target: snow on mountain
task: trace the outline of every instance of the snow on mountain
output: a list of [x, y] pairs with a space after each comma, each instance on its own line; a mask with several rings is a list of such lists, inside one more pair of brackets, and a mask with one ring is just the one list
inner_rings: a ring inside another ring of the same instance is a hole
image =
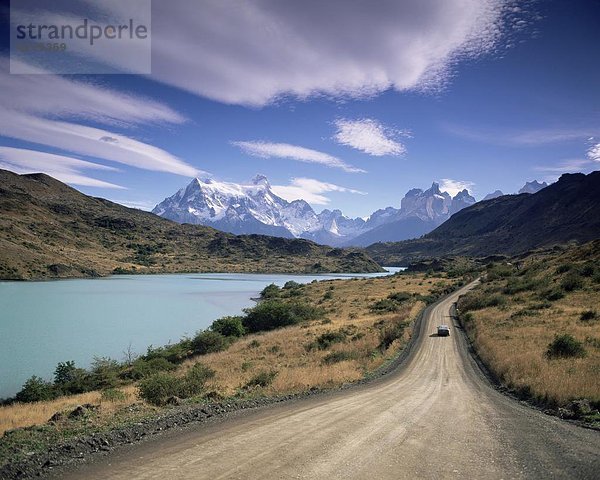
[[268, 180], [264, 175], [257, 175], [249, 184], [238, 184], [207, 179], [193, 179], [189, 185], [163, 201], [154, 208], [153, 213], [178, 222], [208, 225], [221, 230], [237, 234], [250, 234], [254, 233], [288, 237], [300, 237], [335, 246], [352, 244], [354, 238], [361, 238], [378, 240], [378, 231], [385, 232], [383, 239], [393, 239], [397, 237], [409, 238], [413, 235], [421, 235], [441, 224], [453, 213], [474, 203], [475, 199], [465, 189], [453, 198], [446, 192], [441, 192], [436, 182], [428, 190], [412, 189], [402, 199], [400, 209], [389, 207], [378, 210], [366, 219], [346, 217], [340, 210], [324, 210], [317, 214], [307, 202], [301, 199], [290, 202], [276, 195], [272, 190]]

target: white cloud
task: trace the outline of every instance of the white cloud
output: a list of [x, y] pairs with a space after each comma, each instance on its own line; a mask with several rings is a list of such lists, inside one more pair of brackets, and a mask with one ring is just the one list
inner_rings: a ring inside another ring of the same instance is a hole
[[479, 129], [463, 126], [446, 124], [444, 127], [447, 132], [459, 137], [474, 141], [499, 145], [534, 146], [573, 141], [584, 140], [591, 136], [596, 135], [600, 133], [600, 129], [595, 130], [590, 128], [580, 129], [567, 127], [560, 129], [553, 128], [543, 129], [501, 129], [497, 128], [483, 129]]
[[346, 164], [343, 160], [323, 152], [299, 146], [283, 143], [274, 143], [259, 141], [235, 141], [231, 143], [240, 148], [247, 154], [263, 158], [276, 158], [289, 159], [306, 163], [312, 163], [334, 168], [338, 168], [351, 173], [365, 172], [365, 170]]
[[9, 60], [0, 56], [0, 106], [8, 110], [24, 111], [36, 115], [58, 117], [72, 117], [112, 124], [125, 125], [147, 123], [182, 123], [186, 119], [168, 106], [145, 97], [117, 92], [90, 82], [77, 81], [56, 75], [9, 75]]
[[273, 0], [248, 0], [234, 5], [220, 0], [204, 0], [200, 6], [187, 0], [172, 0], [168, 2], [154, 2], [152, 20], [152, 78], [177, 87], [224, 103], [262, 106], [288, 95], [302, 99], [317, 95], [352, 98], [370, 96], [389, 89], [400, 91], [420, 91], [439, 88], [451, 77], [453, 65], [461, 59], [472, 58], [494, 51], [509, 33], [528, 24], [518, 24], [514, 17], [526, 15], [512, 12], [512, 0], [381, 0], [374, 8], [372, 1], [320, 0], [291, 1]]
[[25, 149], [0, 146], [0, 168], [10, 170], [18, 174], [35, 173], [45, 173], [63, 182], [76, 185], [103, 188], [124, 189], [124, 187], [87, 176], [81, 171], [88, 170], [95, 170], [116, 171], [114, 168], [66, 156]]
[[116, 133], [101, 129], [77, 124], [47, 119], [17, 112], [0, 116], [0, 131], [2, 135], [52, 147], [119, 163], [143, 169], [173, 173], [185, 176], [195, 176], [199, 173], [197, 169], [189, 165], [180, 159], [161, 149]]
[[593, 163], [593, 159], [590, 158], [589, 160], [583, 159], [573, 159], [565, 160], [555, 165], [538, 166], [534, 167], [535, 171], [551, 173], [568, 173], [579, 172], [586, 169]]
[[448, 179], [439, 179], [440, 191], [445, 191], [453, 197], [461, 191], [467, 189], [471, 195], [473, 192], [474, 182], [458, 180]]
[[600, 143], [593, 145], [588, 149], [587, 154], [588, 159], [595, 162], [600, 162]]
[[136, 209], [144, 211], [150, 211], [156, 206], [157, 202], [155, 202], [144, 200], [110, 200], [127, 207]]
[[199, 171], [179, 158], [160, 148], [111, 131], [75, 123], [79, 120], [103, 123], [113, 126], [129, 128], [144, 124], [180, 123], [186, 121], [183, 117], [166, 105], [142, 97], [116, 92], [91, 83], [80, 82], [54, 75], [9, 75], [8, 60], [0, 56], [0, 106], [3, 110], [0, 120], [0, 135], [42, 145], [148, 170], [167, 172], [185, 176], [196, 176]]
[[398, 156], [404, 154], [406, 150], [405, 146], [394, 138], [400, 135], [407, 136], [407, 133], [385, 126], [376, 120], [367, 118], [357, 120], [339, 119], [334, 122], [337, 130], [333, 137], [336, 142], [359, 150], [373, 156], [380, 156], [389, 155]]
[[275, 185], [271, 187], [275, 194], [289, 201], [302, 199], [312, 204], [319, 205], [326, 205], [330, 203], [330, 199], [323, 194], [331, 192], [339, 192], [355, 194], [366, 195], [366, 193], [361, 191], [344, 187], [330, 183], [322, 182], [316, 179], [304, 178], [292, 178], [290, 185]]

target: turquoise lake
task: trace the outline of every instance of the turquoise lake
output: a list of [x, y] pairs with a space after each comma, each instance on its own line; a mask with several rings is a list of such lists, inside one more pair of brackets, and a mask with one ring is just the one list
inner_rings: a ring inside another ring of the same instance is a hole
[[[314, 280], [380, 276], [385, 274], [294, 275], [284, 274], [172, 274], [168, 275], [129, 275], [92, 279], [81, 279], [40, 282], [0, 282], [0, 398], [14, 395], [31, 375], [37, 375], [50, 381], [58, 362], [74, 360], [78, 366], [87, 368], [95, 356], [110, 357], [122, 361], [129, 346], [137, 354], [144, 353], [149, 345], [158, 346], [177, 341], [182, 337], [207, 327], [218, 317], [242, 313], [242, 309], [254, 305], [253, 299], [267, 284], [274, 283], [281, 286], [290, 279], [304, 284]], [[390, 274], [400, 269], [389, 267]]]

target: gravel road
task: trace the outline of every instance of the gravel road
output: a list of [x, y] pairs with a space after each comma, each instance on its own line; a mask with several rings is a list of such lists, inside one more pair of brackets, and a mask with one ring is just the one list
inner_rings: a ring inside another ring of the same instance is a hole
[[[110, 455], [93, 464], [85, 465], [62, 478], [154, 479], [358, 479], [471, 478], [500, 479], [523, 478], [600, 478], [600, 432], [582, 428], [544, 414], [503, 395], [492, 388], [469, 354], [464, 336], [448, 313], [464, 289], [451, 295], [431, 309], [424, 316], [419, 337], [405, 363], [396, 372], [364, 386], [247, 413], [210, 425], [202, 425], [174, 435], [162, 437]], [[450, 324], [450, 337], [435, 337], [436, 326], [442, 323]]]

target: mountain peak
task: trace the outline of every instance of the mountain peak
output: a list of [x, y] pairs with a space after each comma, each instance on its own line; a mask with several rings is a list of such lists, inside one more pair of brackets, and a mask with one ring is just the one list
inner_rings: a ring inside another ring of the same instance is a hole
[[251, 181], [253, 185], [262, 185], [267, 187], [271, 187], [270, 186], [268, 179], [265, 175], [261, 174], [257, 174]]
[[536, 180], [534, 180], [530, 182], [526, 182], [524, 186], [519, 190], [518, 194], [527, 193], [532, 194], [536, 193], [549, 185], [545, 182], [540, 183]]

